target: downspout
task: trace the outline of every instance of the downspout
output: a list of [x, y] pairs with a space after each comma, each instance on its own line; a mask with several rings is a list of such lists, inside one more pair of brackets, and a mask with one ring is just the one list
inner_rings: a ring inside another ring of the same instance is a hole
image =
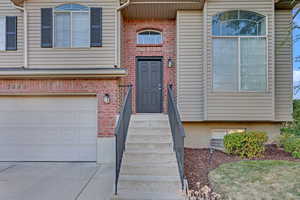
[[120, 59], [122, 55], [120, 55], [121, 53], [121, 45], [120, 47], [121, 39], [121, 30], [120, 15], [120, 11], [125, 8], [129, 6], [130, 4], [130, 0], [127, 0], [127, 2], [120, 6], [116, 8], [116, 21], [115, 28], [117, 35], [116, 33], [115, 42], [116, 45], [115, 50], [116, 53], [115, 66], [119, 66], [121, 65], [120, 60], [122, 59]]
[[12, 2], [11, 2], [13, 7], [18, 10], [22, 11], [23, 13], [23, 21], [24, 37], [24, 68], [28, 68], [28, 47], [27, 49], [28, 45], [28, 28], [27, 23], [28, 25], [27, 20], [28, 22], [27, 17], [27, 11], [26, 7], [22, 7], [18, 6]]

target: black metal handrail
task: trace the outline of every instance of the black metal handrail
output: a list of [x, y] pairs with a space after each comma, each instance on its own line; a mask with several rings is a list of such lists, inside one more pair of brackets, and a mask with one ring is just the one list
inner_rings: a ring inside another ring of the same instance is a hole
[[115, 131], [116, 143], [116, 167], [115, 188], [115, 195], [117, 195], [118, 189], [118, 184], [120, 171], [122, 163], [123, 154], [125, 150], [126, 141], [128, 130], [129, 125], [132, 112], [132, 85], [128, 86], [128, 90], [125, 97], [124, 102], [121, 109], [120, 114]]
[[172, 135], [173, 141], [173, 147], [176, 154], [179, 172], [180, 177], [182, 186], [182, 190], [184, 190], [184, 182], [185, 178], [184, 171], [184, 143], [185, 133], [181, 120], [175, 99], [174, 97], [172, 85], [168, 85], [168, 111], [169, 121], [171, 128]]

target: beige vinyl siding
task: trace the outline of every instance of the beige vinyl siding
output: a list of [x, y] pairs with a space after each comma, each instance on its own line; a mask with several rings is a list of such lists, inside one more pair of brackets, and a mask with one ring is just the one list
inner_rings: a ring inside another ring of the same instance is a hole
[[203, 11], [178, 11], [177, 14], [177, 78], [178, 82], [177, 86], [178, 88], [177, 93], [178, 91], [177, 99], [180, 112], [183, 121], [196, 121], [203, 120], [203, 108], [204, 104], [203, 83], [203, 51], [202, 47], [203, 43]]
[[[274, 120], [274, 77], [274, 42], [273, 38], [274, 34], [274, 7], [273, 0], [251, 0], [253, 1], [245, 0], [207, 0], [207, 15], [205, 27], [207, 27], [207, 68], [205, 69], [207, 72], [207, 100], [205, 105], [207, 120], [214, 121], [269, 121]], [[211, 38], [212, 30], [212, 17], [221, 12], [231, 10], [237, 10], [237, 9], [254, 11], [267, 16], [268, 21], [268, 25], [267, 29], [268, 33], [268, 89], [265, 93], [249, 92], [234, 92], [230, 93], [218, 92], [213, 92], [213, 77], [212, 54], [212, 36]]]
[[[29, 47], [29, 58], [28, 60], [30, 68], [77, 68], [100, 67], [113, 67], [116, 63], [116, 44], [117, 40], [115, 39], [116, 35], [116, 12], [115, 10], [118, 5], [118, 0], [84, 0], [86, 1], [78, 0], [27, 0], [24, 6], [28, 9], [29, 31], [29, 39], [28, 43]], [[41, 8], [53, 8], [64, 3], [76, 3], [88, 6], [89, 7], [103, 7], [103, 47], [89, 48], [60, 49], [54, 48], [41, 48], [40, 40], [41, 36]]]
[[275, 10], [275, 43], [276, 47], [275, 54], [275, 81], [276, 79], [275, 86], [275, 116], [277, 121], [288, 121], [292, 120], [292, 96], [293, 92], [292, 85], [293, 81], [292, 57], [291, 40], [290, 42], [291, 37], [288, 31], [290, 29], [290, 25], [292, 14], [291, 10]]
[[19, 67], [24, 66], [23, 57], [23, 29], [23, 12], [20, 11], [14, 8], [11, 3], [10, 0], [1, 0], [0, 3], [0, 16], [17, 16], [17, 46], [18, 50], [16, 51], [0, 51], [0, 68]]

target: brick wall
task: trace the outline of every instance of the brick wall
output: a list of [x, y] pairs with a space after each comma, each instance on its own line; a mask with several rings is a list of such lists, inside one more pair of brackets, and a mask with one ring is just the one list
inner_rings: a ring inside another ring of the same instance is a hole
[[[165, 113], [167, 109], [167, 84], [173, 84], [176, 89], [176, 49], [176, 20], [124, 20], [122, 38], [123, 36], [123, 47], [122, 60], [123, 62], [121, 66], [128, 69], [129, 76], [121, 80], [123, 84], [133, 84], [133, 109], [135, 113], [136, 108], [136, 104], [135, 100], [136, 94], [136, 56], [163, 56], [163, 82], [164, 86], [163, 95], [163, 109]], [[163, 35], [163, 44], [154, 46], [140, 46], [136, 44], [136, 40], [137, 32], [138, 32], [144, 29], [151, 29], [160, 30]], [[167, 63], [169, 58], [173, 60], [174, 64], [174, 68], [168, 68]]]
[[[0, 94], [3, 95], [30, 94], [37, 95], [41, 94], [45, 95], [50, 94], [69, 94], [71, 95], [75, 93], [95, 93], [98, 101], [98, 137], [109, 136], [113, 136], [118, 106], [118, 94], [117, 96], [118, 88], [118, 80], [54, 80], [50, 80], [0, 80]], [[103, 97], [106, 93], [110, 95], [111, 103], [106, 105], [103, 101]]]

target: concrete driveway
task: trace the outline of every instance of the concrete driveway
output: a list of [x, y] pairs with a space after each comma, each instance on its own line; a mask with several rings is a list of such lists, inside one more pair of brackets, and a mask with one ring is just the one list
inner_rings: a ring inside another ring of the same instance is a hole
[[6, 163], [0, 162], [0, 199], [3, 200], [108, 200], [111, 196], [113, 192], [114, 174], [114, 168], [110, 166], [98, 165], [94, 163]]

